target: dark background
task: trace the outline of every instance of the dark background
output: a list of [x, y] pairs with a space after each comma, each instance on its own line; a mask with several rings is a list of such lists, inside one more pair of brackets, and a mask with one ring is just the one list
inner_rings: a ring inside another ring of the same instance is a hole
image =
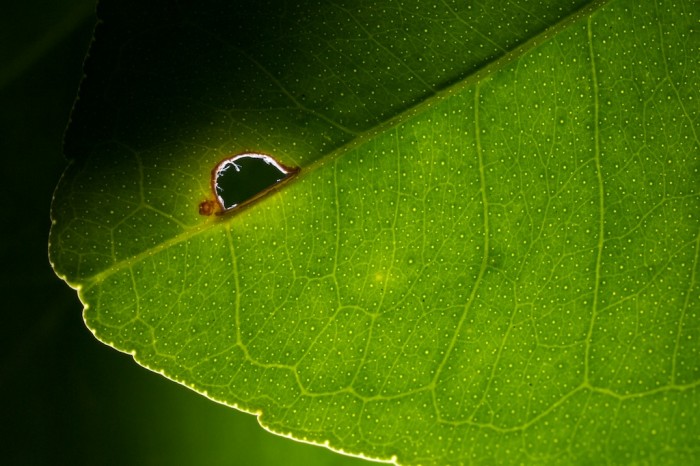
[[366, 464], [319, 448], [271, 435], [258, 426], [254, 417], [217, 404], [137, 365], [131, 358], [99, 343], [85, 327], [77, 294], [54, 275], [48, 261], [47, 248], [51, 194], [67, 162], [62, 155], [62, 137], [82, 74], [82, 64], [95, 25], [94, 0], [29, 1], [4, 4], [0, 20], [0, 153], [2, 157], [2, 246], [2, 323], [0, 383], [3, 404], [0, 409], [2, 453], [0, 463], [11, 465], [334, 465]]

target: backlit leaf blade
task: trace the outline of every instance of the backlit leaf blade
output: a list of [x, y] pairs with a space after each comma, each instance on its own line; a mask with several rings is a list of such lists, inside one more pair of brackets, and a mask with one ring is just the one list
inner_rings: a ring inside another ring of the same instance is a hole
[[[678, 463], [697, 458], [698, 343], [699, 199], [697, 16], [693, 3], [644, 5], [615, 1], [582, 14], [527, 21], [504, 6], [502, 16], [524, 20], [510, 37], [485, 11], [474, 17], [452, 4], [410, 7], [321, 5], [314, 15], [295, 8], [237, 27], [248, 35], [236, 42], [225, 27], [237, 13], [205, 8], [198, 12], [168, 11], [161, 30], [128, 18], [131, 40], [109, 40], [101, 51], [105, 61], [123, 57], [90, 84], [90, 68], [66, 147], [75, 161], [60, 184], [55, 198], [51, 251], [56, 270], [81, 291], [87, 324], [101, 340], [133, 354], [139, 362], [216, 399], [261, 414], [261, 422], [274, 431], [357, 454], [410, 464], [643, 462]], [[199, 217], [196, 205], [210, 195], [209, 172], [225, 155], [254, 149], [302, 167], [302, 173], [286, 187], [234, 216]], [[184, 55], [171, 59], [161, 48], [181, 36]], [[104, 36], [120, 16], [104, 7]], [[525, 43], [543, 23], [550, 32]], [[105, 113], [103, 100], [119, 111]], [[425, 55], [431, 42], [440, 53]], [[110, 81], [118, 97], [108, 95]]]

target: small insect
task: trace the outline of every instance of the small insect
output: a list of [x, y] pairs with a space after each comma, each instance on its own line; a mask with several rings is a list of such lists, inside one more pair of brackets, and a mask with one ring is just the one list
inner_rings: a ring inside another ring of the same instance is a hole
[[215, 211], [216, 207], [215, 202], [212, 200], [205, 200], [199, 204], [199, 214], [204, 216], [208, 216], [212, 215]]
[[216, 201], [208, 199], [199, 203], [199, 214], [205, 216], [209, 216], [215, 213], [219, 215], [235, 210], [247, 205], [268, 194], [279, 185], [289, 180], [301, 170], [297, 167], [288, 167], [280, 163], [269, 155], [257, 153], [243, 153], [222, 160], [213, 168], [211, 181], [212, 193]]

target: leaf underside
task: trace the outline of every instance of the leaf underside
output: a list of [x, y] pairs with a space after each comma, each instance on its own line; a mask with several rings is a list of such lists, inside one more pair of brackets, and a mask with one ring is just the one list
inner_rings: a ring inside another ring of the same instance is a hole
[[[56, 272], [80, 292], [86, 323], [99, 339], [130, 354], [140, 363], [221, 402], [255, 413], [269, 430], [358, 455], [406, 464], [479, 464], [688, 463], [700, 457], [699, 387], [700, 369], [700, 184], [698, 7], [694, 1], [613, 1], [606, 3], [512, 2], [319, 2], [309, 6], [277, 2], [198, 2], [194, 9], [172, 3], [105, 2], [66, 144], [70, 164], [55, 193], [49, 253]], [[252, 150], [302, 170], [293, 181], [233, 215], [199, 216], [198, 205], [211, 197], [211, 169], [225, 157]]]

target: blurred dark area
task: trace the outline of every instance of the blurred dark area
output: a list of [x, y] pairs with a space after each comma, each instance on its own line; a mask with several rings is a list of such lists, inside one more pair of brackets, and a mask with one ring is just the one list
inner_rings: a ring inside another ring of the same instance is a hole
[[62, 138], [82, 75], [82, 66], [96, 20], [94, 1], [78, 0], [51, 2], [33, 0], [4, 5], [0, 21], [0, 149], [3, 165], [2, 202], [2, 281], [3, 313], [0, 384], [3, 402], [0, 409], [2, 448], [0, 463], [10, 465], [183, 465], [361, 464], [360, 460], [344, 457], [323, 449], [271, 435], [258, 426], [255, 417], [221, 406], [137, 365], [130, 356], [118, 352], [98, 342], [84, 325], [77, 293], [55, 276], [46, 257], [52, 192], [67, 162], [62, 155]]

